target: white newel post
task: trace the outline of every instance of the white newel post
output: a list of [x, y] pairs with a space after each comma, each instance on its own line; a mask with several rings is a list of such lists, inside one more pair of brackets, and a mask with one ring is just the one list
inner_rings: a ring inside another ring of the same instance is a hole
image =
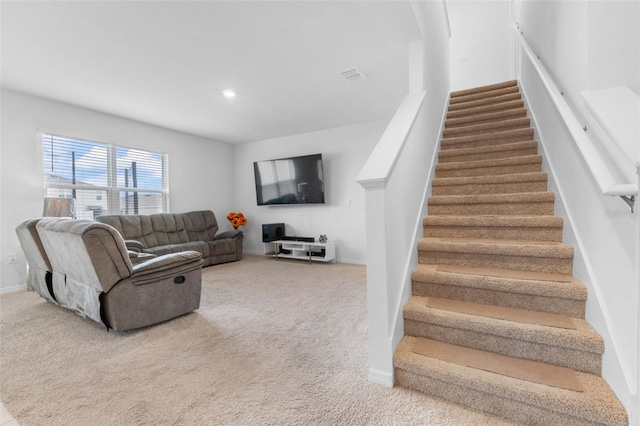
[[[401, 296], [402, 265], [392, 263], [394, 258], [388, 250], [392, 240], [398, 242], [397, 235], [388, 234], [397, 218], [386, 217], [390, 214], [388, 205], [394, 199], [403, 199], [398, 194], [398, 188], [405, 188], [401, 185], [402, 179], [414, 179], [415, 175], [405, 173], [393, 174], [394, 168], [404, 149], [406, 140], [410, 140], [415, 143], [423, 139], [415, 134], [411, 137], [414, 125], [423, 105], [426, 95], [425, 91], [408, 94], [405, 98], [359, 174], [357, 181], [365, 190], [365, 223], [367, 254], [367, 285], [369, 341], [369, 381], [389, 387], [393, 387], [393, 332], [396, 322], [394, 318]], [[419, 167], [423, 165], [422, 158], [410, 158], [416, 161]], [[395, 194], [391, 188], [389, 182], [395, 183]], [[400, 227], [396, 232], [404, 232]], [[406, 247], [394, 247], [402, 250]], [[412, 237], [414, 231], [410, 230]]]
[[360, 182], [365, 190], [365, 207], [367, 259], [367, 265], [366, 270], [367, 282], [368, 326], [369, 333], [368, 338], [369, 361], [368, 380], [389, 387], [393, 387], [393, 370], [392, 366], [393, 348], [388, 332], [389, 322], [389, 307], [387, 253], [385, 198], [385, 180]]

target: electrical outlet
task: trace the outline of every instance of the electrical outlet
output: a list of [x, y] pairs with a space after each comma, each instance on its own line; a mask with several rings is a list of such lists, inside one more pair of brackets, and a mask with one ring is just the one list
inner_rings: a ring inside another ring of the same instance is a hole
[[9, 264], [13, 264], [17, 262], [17, 257], [16, 253], [9, 253], [8, 256], [8, 262]]

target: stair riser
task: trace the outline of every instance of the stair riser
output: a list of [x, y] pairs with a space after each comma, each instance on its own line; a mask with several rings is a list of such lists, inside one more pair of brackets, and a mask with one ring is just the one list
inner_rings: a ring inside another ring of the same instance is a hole
[[450, 119], [466, 117], [472, 117], [485, 114], [512, 110], [516, 109], [520, 109], [524, 107], [524, 101], [520, 100], [513, 101], [507, 102], [497, 104], [487, 105], [471, 109], [451, 110], [447, 113], [446, 119]]
[[452, 252], [430, 251], [418, 249], [418, 263], [429, 264], [455, 265], [460, 266], [505, 269], [520, 271], [538, 272], [564, 274], [572, 275], [572, 258], [545, 257], [523, 256], [516, 256], [496, 254], [472, 253], [458, 253]]
[[574, 417], [510, 399], [505, 399], [504, 395], [496, 396], [474, 388], [458, 385], [454, 382], [446, 382], [425, 375], [421, 375], [396, 367], [394, 372], [396, 385], [402, 386], [439, 398], [513, 421], [517, 424], [537, 426], [559, 425], [568, 426], [585, 426], [585, 421]]
[[525, 129], [529, 128], [529, 125], [522, 125], [518, 124], [516, 125], [500, 127], [496, 127], [485, 129], [462, 131], [443, 131], [443, 137], [446, 138], [456, 137], [475, 136], [479, 136], [491, 133], [503, 131], [518, 130]]
[[436, 178], [461, 177], [486, 176], [489, 175], [501, 175], [521, 173], [532, 173], [541, 171], [541, 163], [530, 163], [528, 164], [523, 164], [488, 167], [478, 167], [445, 169], [436, 167]]
[[[404, 320], [405, 335], [423, 337], [513, 357], [548, 363], [594, 374], [600, 374], [601, 368], [601, 354], [582, 351], [569, 348], [521, 340], [517, 338], [508, 338], [474, 331], [453, 328], [431, 323], [412, 320]], [[513, 330], [517, 336], [517, 330]]]
[[546, 203], [498, 203], [476, 204], [441, 204], [435, 205], [429, 204], [428, 210], [429, 214], [438, 215], [458, 215], [462, 216], [467, 215], [552, 215], [554, 211], [554, 205], [551, 201]]
[[441, 149], [444, 150], [460, 149], [473, 148], [478, 148], [502, 145], [510, 143], [531, 141], [533, 135], [528, 133], [527, 134], [517, 135], [500, 138], [494, 138], [482, 140], [458, 141], [453, 141], [445, 139], [441, 140]]
[[512, 86], [510, 87], [495, 89], [478, 93], [465, 95], [451, 96], [450, 101], [450, 105], [458, 104], [459, 103], [475, 101], [484, 99], [516, 93], [519, 93], [519, 86]]
[[472, 109], [489, 105], [493, 105], [507, 102], [512, 101], [517, 101], [522, 99], [520, 93], [512, 93], [510, 94], [485, 98], [473, 101], [459, 103], [449, 104], [449, 111], [458, 111]]
[[454, 238], [464, 238], [516, 240], [543, 241], [561, 242], [563, 236], [561, 228], [529, 227], [496, 227], [480, 226], [476, 227], [472, 226], [446, 226], [430, 225], [423, 227], [425, 237]]
[[432, 186], [432, 195], [456, 195], [479, 194], [497, 194], [518, 193], [545, 192], [547, 189], [547, 181], [542, 182], [524, 182], [514, 183], [466, 185]]
[[475, 135], [485, 134], [497, 131], [502, 131], [528, 128], [530, 124], [528, 118], [523, 118], [521, 119], [491, 122], [480, 125], [476, 125], [453, 128], [443, 130], [443, 137], [453, 137]]
[[482, 141], [487, 140], [501, 140], [519, 136], [527, 136], [531, 138], [526, 140], [529, 141], [533, 140], [534, 132], [532, 128], [528, 127], [524, 128], [520, 128], [513, 130], [497, 130], [479, 135], [461, 136], [442, 137], [441, 147], [443, 146], [456, 145], [461, 143]]
[[460, 118], [454, 118], [445, 120], [445, 124], [444, 129], [452, 129], [472, 125], [488, 123], [500, 120], [527, 117], [526, 109], [522, 108], [516, 108], [499, 112], [489, 113], [484, 115], [478, 115], [474, 117]]
[[568, 315], [575, 318], [584, 318], [585, 310], [585, 300], [565, 299], [557, 297], [550, 297], [486, 289], [419, 281], [413, 280], [412, 285], [412, 294], [418, 296], [445, 298], [483, 304], [488, 304], [507, 307]]
[[[530, 141], [518, 142], [508, 145], [503, 145], [478, 149], [479, 148], [463, 149], [451, 149], [438, 152], [438, 159], [439, 163], [457, 163], [467, 161], [477, 161], [499, 159], [503, 159], [500, 165], [529, 163], [543, 160], [538, 154], [538, 142], [531, 140]], [[475, 160], [463, 160], [468, 157], [472, 158], [476, 156], [483, 156], [488, 154], [488, 157]]]

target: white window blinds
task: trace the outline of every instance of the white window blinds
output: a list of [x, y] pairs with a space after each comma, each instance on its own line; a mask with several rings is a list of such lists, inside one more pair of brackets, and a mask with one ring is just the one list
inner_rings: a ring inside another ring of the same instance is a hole
[[43, 139], [43, 161], [45, 197], [52, 198], [75, 198], [75, 217], [91, 220], [103, 214], [152, 214], [166, 211], [168, 190], [167, 155], [161, 153], [128, 148], [49, 134], [44, 134]]

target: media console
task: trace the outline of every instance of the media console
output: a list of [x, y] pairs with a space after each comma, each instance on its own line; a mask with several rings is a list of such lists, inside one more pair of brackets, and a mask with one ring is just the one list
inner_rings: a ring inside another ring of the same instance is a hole
[[[333, 242], [319, 243], [321, 242], [292, 240], [278, 240], [268, 243], [264, 243], [265, 254], [273, 255], [276, 259], [281, 258], [307, 260], [311, 263], [314, 261], [326, 262], [335, 261], [335, 245]], [[267, 245], [271, 246], [269, 249]]]

